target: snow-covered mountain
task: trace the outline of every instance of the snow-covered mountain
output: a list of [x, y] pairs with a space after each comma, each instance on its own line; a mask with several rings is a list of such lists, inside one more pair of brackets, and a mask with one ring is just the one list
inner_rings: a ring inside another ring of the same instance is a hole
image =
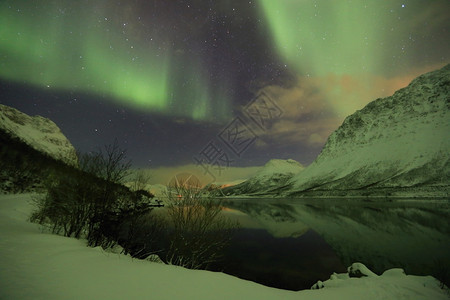
[[290, 159], [286, 160], [278, 159], [272, 159], [254, 176], [243, 182], [234, 186], [228, 187], [223, 189], [223, 193], [226, 195], [262, 193], [284, 184], [296, 174], [305, 168], [297, 161]]
[[335, 195], [342, 191], [363, 195], [382, 192], [386, 195], [398, 195], [399, 191], [425, 189], [429, 191], [438, 191], [439, 195], [448, 196], [450, 176], [450, 64], [441, 69], [422, 75], [411, 82], [407, 87], [395, 92], [392, 96], [375, 100], [362, 109], [347, 117], [341, 126], [330, 135], [321, 153], [313, 163], [289, 180], [288, 184], [279, 190], [280, 194], [300, 195], [306, 192], [325, 196], [329, 190]]
[[0, 130], [2, 130], [12, 137], [20, 140], [33, 148], [54, 158], [73, 166], [77, 166], [78, 162], [75, 149], [69, 141], [64, 135], [55, 123], [48, 119], [40, 116], [34, 116], [32, 117], [13, 108], [0, 104]]

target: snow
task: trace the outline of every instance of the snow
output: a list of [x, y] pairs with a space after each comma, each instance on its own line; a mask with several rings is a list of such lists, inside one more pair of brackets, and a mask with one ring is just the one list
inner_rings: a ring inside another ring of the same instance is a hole
[[287, 164], [280, 160], [271, 160], [262, 171], [242, 184], [223, 191], [225, 195], [275, 195], [281, 197], [301, 196], [312, 197], [359, 196], [386, 197], [448, 197], [450, 190], [449, 182], [450, 178], [450, 108], [448, 104], [450, 89], [448, 82], [450, 75], [450, 64], [443, 68], [420, 76], [412, 81], [407, 87], [395, 92], [392, 96], [375, 100], [362, 109], [347, 117], [339, 128], [331, 134], [320, 154], [312, 164], [299, 170], [286, 168]]
[[[330, 289], [335, 289], [339, 290], [338, 295], [334, 298], [329, 299], [345, 299], [340, 293], [345, 293], [348, 297], [347, 299], [368, 299], [430, 299], [441, 299], [441, 297], [449, 297], [443, 293], [429, 293], [423, 289], [433, 287], [435, 284], [432, 277], [425, 277], [406, 275], [401, 272], [400, 269], [393, 269], [385, 272], [380, 276], [374, 274], [361, 263], [355, 263], [350, 267], [356, 269], [361, 268], [362, 272], [370, 272], [370, 276], [364, 276], [360, 278], [352, 278], [347, 274], [333, 274], [330, 279], [324, 282], [318, 282], [315, 288]], [[365, 295], [360, 293], [361, 290], [365, 290]]]
[[[271, 288], [220, 273], [187, 269], [152, 262], [135, 260], [127, 256], [105, 252], [98, 248], [88, 248], [83, 241], [49, 234], [37, 225], [26, 221], [32, 208], [31, 203], [32, 195], [0, 195], [0, 299], [191, 299], [347, 299], [448, 299], [446, 292], [438, 288], [438, 282], [430, 276], [423, 277], [406, 275], [395, 269], [378, 276], [355, 278], [351, 278], [346, 274], [333, 274], [329, 280], [320, 283], [321, 289], [295, 292]], [[356, 266], [363, 270], [361, 265]]]
[[281, 159], [273, 159], [266, 163], [264, 167], [253, 176], [240, 184], [231, 186], [228, 188], [224, 188], [223, 193], [228, 196], [232, 194], [237, 194], [241, 195], [243, 194], [262, 193], [288, 181], [293, 176], [301, 171], [305, 168], [300, 163], [292, 159], [283, 160]]
[[31, 117], [13, 108], [0, 104], [0, 129], [5, 131], [12, 136], [18, 138], [30, 146], [37, 150], [47, 154], [56, 159], [61, 160], [71, 165], [76, 166], [78, 165], [78, 161], [75, 149], [56, 124], [52, 121], [46, 118], [39, 116]]
[[274, 174], [295, 174], [301, 171], [304, 167], [298, 162], [292, 159], [283, 160], [281, 159], [273, 159], [268, 162], [265, 165], [262, 170], [258, 172], [254, 177], [270, 176]]
[[342, 125], [332, 133], [318, 158], [304, 170], [289, 180], [293, 187], [288, 193], [316, 188], [320, 190], [337, 190], [359, 189], [369, 187], [407, 187], [419, 184], [436, 184], [448, 187], [450, 152], [450, 113], [448, 102], [450, 91], [448, 83], [450, 72], [450, 64], [441, 69], [421, 76], [412, 81], [409, 86], [396, 92], [393, 96], [371, 102], [366, 107], [346, 118]]

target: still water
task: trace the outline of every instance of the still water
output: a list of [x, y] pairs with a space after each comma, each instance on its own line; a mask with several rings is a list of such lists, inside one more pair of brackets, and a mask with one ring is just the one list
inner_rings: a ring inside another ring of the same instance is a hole
[[450, 208], [449, 201], [435, 200], [395, 200], [325, 199], [285, 199], [235, 199], [222, 201], [228, 216], [239, 221], [241, 225], [225, 254], [225, 258], [220, 264], [214, 265], [213, 269], [270, 286], [286, 289], [297, 290], [309, 288], [318, 280], [326, 280], [334, 272], [345, 272], [347, 267], [354, 262], [361, 262], [378, 274], [389, 268], [403, 268], [407, 274], [424, 275], [441, 275], [450, 269]]

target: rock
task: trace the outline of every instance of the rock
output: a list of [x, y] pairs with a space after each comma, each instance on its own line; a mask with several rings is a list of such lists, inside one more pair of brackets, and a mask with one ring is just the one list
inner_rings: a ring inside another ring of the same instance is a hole
[[324, 286], [323, 282], [319, 280], [318, 282], [311, 287], [311, 289], [316, 290], [314, 289], [319, 289], [324, 288]]
[[349, 267], [347, 268], [349, 277], [354, 277], [358, 278], [365, 277], [375, 277], [379, 276], [377, 275], [368, 269], [364, 264], [360, 263], [354, 263]]
[[164, 263], [157, 254], [152, 254], [148, 256], [145, 260], [152, 262], [159, 263], [165, 264]]

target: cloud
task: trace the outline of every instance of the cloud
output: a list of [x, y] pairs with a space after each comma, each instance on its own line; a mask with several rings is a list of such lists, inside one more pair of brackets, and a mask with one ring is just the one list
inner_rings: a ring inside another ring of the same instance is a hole
[[[285, 144], [294, 144], [312, 146], [316, 147], [324, 143], [328, 135], [339, 125], [339, 121], [334, 116], [333, 111], [327, 102], [327, 94], [325, 89], [321, 88], [320, 81], [309, 78], [300, 78], [297, 84], [292, 87], [288, 88], [277, 86], [268, 86], [263, 89], [264, 93], [281, 108], [283, 112], [280, 118], [276, 119], [269, 128], [259, 136], [265, 143], [256, 144], [256, 146], [278, 143]], [[314, 135], [311, 139], [312, 133]]]
[[280, 118], [275, 119], [270, 128], [260, 134], [261, 142], [256, 144], [256, 147], [262, 147], [273, 144], [296, 144], [300, 147], [319, 147], [324, 145], [329, 135], [340, 126], [345, 118], [375, 99], [390, 96], [396, 91], [406, 86], [415, 78], [424, 73], [440, 68], [443, 64], [409, 70], [408, 74], [403, 74], [393, 77], [386, 77], [368, 74], [360, 75], [345, 74], [341, 75], [331, 74], [321, 77], [299, 77], [296, 84], [288, 88], [273, 85], [264, 87], [262, 91], [267, 95], [280, 107], [283, 112]]
[[314, 133], [310, 135], [307, 141], [308, 144], [312, 146], [319, 146], [325, 144], [326, 138], [328, 138], [317, 133]]
[[[213, 182], [213, 177], [205, 173], [203, 167], [193, 164], [186, 164], [188, 165], [183, 165], [171, 167], [162, 167], [146, 170], [145, 171], [151, 175], [150, 184], [160, 184], [167, 185], [174, 176], [184, 173], [190, 173], [197, 177], [203, 185]], [[212, 173], [216, 178], [216, 183], [227, 183], [232, 181], [248, 179], [261, 169], [261, 166], [249, 167], [235, 167], [231, 166], [219, 172], [215, 166], [209, 166]]]

